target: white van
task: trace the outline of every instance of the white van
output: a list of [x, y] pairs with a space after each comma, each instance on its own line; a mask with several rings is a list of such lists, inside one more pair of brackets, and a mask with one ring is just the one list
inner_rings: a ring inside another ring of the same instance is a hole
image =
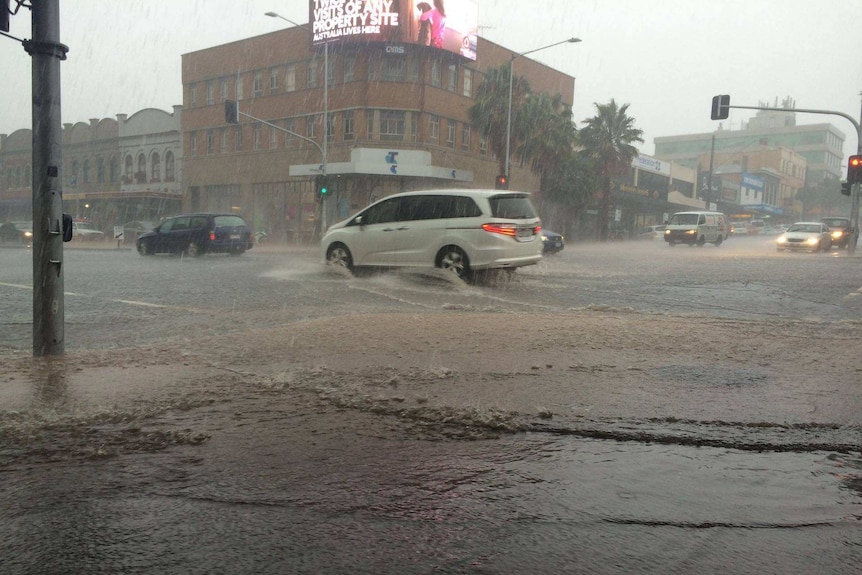
[[538, 263], [542, 257], [541, 222], [526, 192], [495, 190], [447, 189], [393, 194], [370, 205], [352, 217], [332, 226], [321, 239], [321, 248], [327, 264], [341, 266], [351, 270], [362, 267], [439, 267], [466, 279], [473, 271], [493, 269], [510, 269]]
[[668, 222], [663, 237], [670, 247], [680, 244], [695, 245], [702, 246], [706, 243], [711, 243], [718, 246], [730, 236], [730, 226], [726, 215], [720, 212], [700, 211], [692, 211], [690, 212], [678, 212], [672, 215]]

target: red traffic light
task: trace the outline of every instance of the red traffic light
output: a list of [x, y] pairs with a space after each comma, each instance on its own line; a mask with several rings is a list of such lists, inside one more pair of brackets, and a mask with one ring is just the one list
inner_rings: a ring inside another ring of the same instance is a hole
[[862, 155], [851, 155], [848, 160], [848, 164], [847, 181], [849, 184], [862, 183]]
[[508, 177], [505, 175], [497, 175], [495, 183], [495, 189], [499, 189], [504, 190], [508, 189]]

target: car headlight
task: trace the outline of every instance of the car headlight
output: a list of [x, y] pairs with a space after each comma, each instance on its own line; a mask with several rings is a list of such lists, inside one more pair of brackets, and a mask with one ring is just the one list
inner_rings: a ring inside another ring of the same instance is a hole
[[778, 242], [776, 243], [782, 244], [787, 242], [787, 238], [786, 237], [782, 235], [783, 236], [778, 237], [776, 241]]
[[688, 235], [693, 235], [697, 233], [697, 230], [687, 230], [684, 232]]
[[831, 234], [834, 239], [840, 239], [844, 234], [843, 230], [835, 230]]
[[806, 243], [810, 245], [814, 245], [818, 243], [819, 241], [819, 239], [814, 237], [811, 237], [806, 240]]
[[25, 236], [23, 237], [29, 238], [33, 236], [33, 232], [31, 231], [25, 231], [23, 235]]

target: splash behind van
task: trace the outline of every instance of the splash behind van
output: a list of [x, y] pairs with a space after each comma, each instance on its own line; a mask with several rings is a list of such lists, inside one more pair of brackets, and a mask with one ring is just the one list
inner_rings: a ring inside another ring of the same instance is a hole
[[663, 237], [670, 247], [680, 244], [703, 246], [706, 242], [718, 246], [729, 237], [730, 229], [729, 222], [725, 214], [719, 212], [701, 211], [692, 211], [688, 212], [678, 212], [673, 214], [668, 221]]

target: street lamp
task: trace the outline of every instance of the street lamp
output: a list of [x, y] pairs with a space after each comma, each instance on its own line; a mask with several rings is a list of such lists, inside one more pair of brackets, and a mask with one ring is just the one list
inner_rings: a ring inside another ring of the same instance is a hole
[[[328, 70], [329, 66], [328, 61], [328, 41], [324, 43], [324, 84], [323, 121], [324, 127], [322, 147], [321, 153], [322, 157], [322, 175], [327, 176], [327, 150], [328, 130], [329, 126], [328, 119]], [[270, 11], [265, 13], [266, 16], [281, 19], [295, 26], [304, 28], [311, 33], [310, 27], [306, 24], [299, 24], [275, 12]]]
[[512, 55], [510, 60], [508, 100], [507, 128], [506, 141], [505, 176], [508, 183], [509, 180], [509, 167], [510, 155], [511, 133], [511, 115], [513, 91], [513, 64], [516, 58], [565, 43], [576, 43], [581, 42], [581, 39], [573, 37], [568, 39], [545, 46], [524, 52]]

